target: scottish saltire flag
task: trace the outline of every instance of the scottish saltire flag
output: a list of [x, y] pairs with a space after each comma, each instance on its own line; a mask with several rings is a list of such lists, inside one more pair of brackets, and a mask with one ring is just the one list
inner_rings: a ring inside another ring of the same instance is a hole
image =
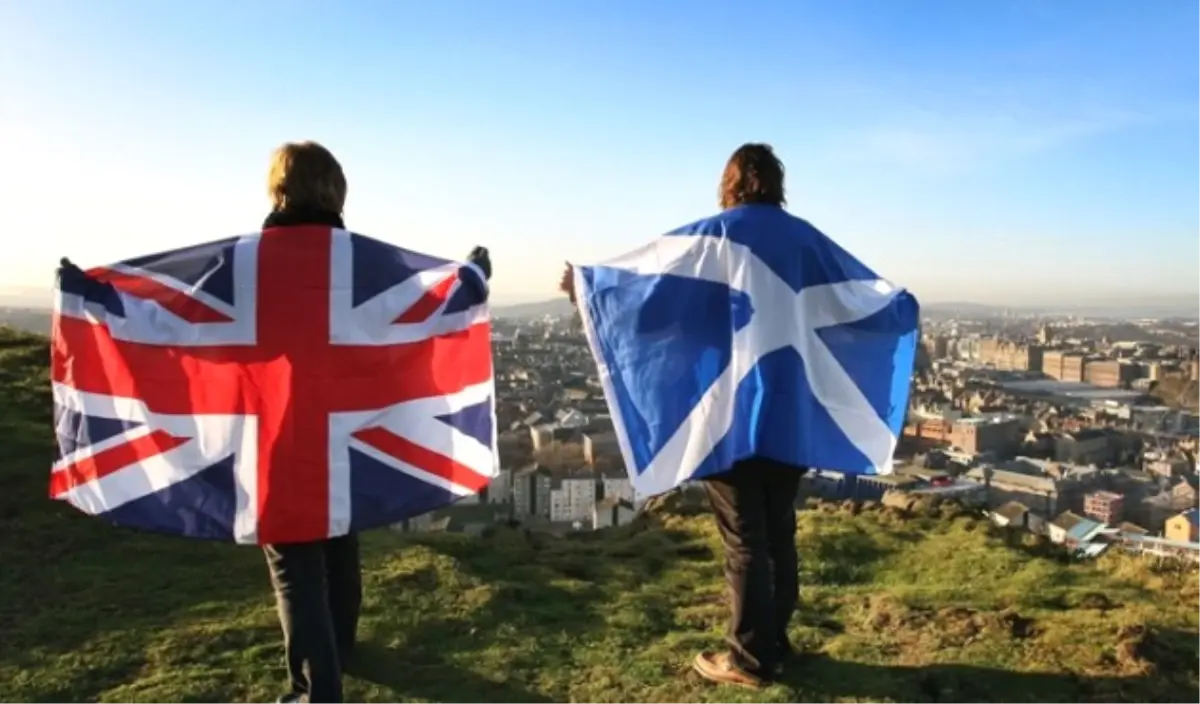
[[52, 340], [52, 379], [59, 456], [51, 471], [51, 496], [115, 524], [192, 537], [252, 544], [309, 541], [384, 525], [434, 509], [481, 490], [496, 472], [493, 378], [486, 279], [477, 267], [430, 257], [326, 225], [270, 228], [258, 233], [125, 261], [111, 266], [59, 276]]
[[809, 223], [773, 206], [748, 204], [680, 228], [633, 252], [594, 266], [575, 266], [575, 288], [587, 338], [598, 365], [619, 442], [635, 489], [642, 496], [656, 495], [689, 481], [726, 471], [738, 460], [757, 455], [785, 463], [857, 473], [887, 473], [904, 420], [918, 336], [918, 304], [913, 296], [883, 279]]

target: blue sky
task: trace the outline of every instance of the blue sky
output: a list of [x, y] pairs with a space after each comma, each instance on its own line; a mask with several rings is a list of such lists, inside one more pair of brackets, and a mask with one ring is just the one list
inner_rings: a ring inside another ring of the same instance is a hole
[[203, 2], [0, 0], [0, 184], [10, 247], [0, 262], [0, 289], [47, 286], [60, 255], [91, 265], [252, 230], [265, 214], [265, 164], [271, 148], [288, 139], [322, 140], [342, 159], [351, 184], [346, 223], [360, 232], [435, 254], [460, 257], [478, 242], [492, 249], [499, 302], [551, 298], [563, 259], [586, 262], [622, 253], [673, 227], [714, 212], [718, 175], [729, 152], [743, 141], [770, 141], [788, 165], [790, 205], [881, 273], [931, 300], [1026, 303], [1195, 294], [1200, 254], [1197, 4], [1192, 0], [1119, 1], [789, 0], [750, 3], [673, 0], [469, 0], [304, 2], [213, 0]]

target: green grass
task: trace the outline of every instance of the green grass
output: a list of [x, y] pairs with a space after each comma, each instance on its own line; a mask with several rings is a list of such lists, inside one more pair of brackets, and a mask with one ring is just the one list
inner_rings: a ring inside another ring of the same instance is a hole
[[[366, 535], [363, 655], [345, 678], [348, 699], [372, 701], [1077, 701], [1195, 701], [1197, 697], [1197, 575], [1117, 557], [1091, 564], [1070, 564], [964, 514], [906, 518], [886, 510], [854, 511], [824, 504], [799, 513], [804, 593], [792, 636], [814, 655], [790, 670], [782, 683], [760, 693], [708, 686], [688, 671], [694, 652], [719, 646], [725, 617], [718, 541], [709, 516], [664, 512], [624, 529], [561, 539], [504, 529], [482, 538], [448, 535], [414, 537], [378, 532]], [[44, 341], [0, 330], [0, 437], [4, 438], [0, 477], [0, 700], [213, 701], [273, 700], [285, 683], [280, 638], [262, 555], [253, 548], [191, 542], [115, 529], [46, 498], [46, 477], [52, 453]]]

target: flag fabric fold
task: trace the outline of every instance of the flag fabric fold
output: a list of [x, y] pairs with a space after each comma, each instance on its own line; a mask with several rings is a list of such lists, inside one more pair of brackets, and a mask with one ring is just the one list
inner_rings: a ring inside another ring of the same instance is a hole
[[919, 329], [919, 304], [911, 294], [884, 279], [806, 221], [773, 206], [747, 204], [679, 228], [630, 253], [599, 264], [575, 266], [575, 289], [583, 324], [613, 418], [617, 438], [635, 490], [642, 496], [660, 494], [684, 483], [728, 470], [737, 460], [757, 456], [795, 465], [864, 474], [891, 472], [893, 453], [905, 418]]
[[260, 232], [138, 258], [83, 272], [65, 265], [58, 277], [51, 345], [51, 367], [58, 455], [50, 476], [50, 496], [118, 525], [190, 537], [251, 544], [305, 542], [395, 523], [481, 491], [497, 472], [493, 377], [486, 275], [476, 266], [426, 256], [338, 228], [307, 226], [271, 227]]

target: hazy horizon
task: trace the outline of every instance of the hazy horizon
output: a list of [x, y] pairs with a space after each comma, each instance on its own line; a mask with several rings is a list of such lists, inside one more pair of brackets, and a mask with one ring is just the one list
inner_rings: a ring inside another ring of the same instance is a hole
[[[873, 0], [758, 3], [751, 20], [732, 4], [701, 1], [550, 3], [521, 0], [472, 6], [470, 14], [439, 3], [355, 1], [335, 6], [306, 2], [215, 0], [199, 3], [45, 1], [0, 4], [0, 135], [6, 144], [6, 167], [0, 174], [8, 231], [18, 242], [0, 263], [0, 287], [47, 289], [62, 255], [86, 267], [254, 230], [265, 214], [266, 156], [282, 140], [312, 138], [327, 144], [347, 168], [347, 226], [373, 237], [440, 256], [459, 257], [481, 243], [493, 252], [497, 304], [553, 299], [562, 261], [593, 262], [626, 252], [665, 231], [715, 212], [717, 179], [726, 156], [742, 141], [770, 141], [788, 166], [789, 210], [813, 222], [879, 273], [930, 301], [967, 301], [993, 305], [1098, 305], [1096, 301], [1199, 297], [1200, 193], [1196, 3], [1049, 3], [1015, 0], [962, 3]], [[752, 20], [753, 32], [728, 33]]]
[[[1135, 297], [1119, 296], [1072, 300], [985, 301], [962, 297], [955, 299], [928, 299], [913, 291], [922, 305], [947, 306], [958, 305], [1021, 309], [1045, 309], [1058, 308], [1065, 310], [1109, 307], [1124, 310], [1157, 308], [1179, 310], [1185, 309], [1191, 314], [1200, 316], [1200, 293]], [[51, 286], [21, 290], [0, 286], [0, 306], [48, 310], [53, 306]], [[492, 303], [497, 307], [508, 307], [549, 304], [566, 298], [556, 292], [548, 292], [542, 295], [526, 298], [498, 296], [492, 298]]]

